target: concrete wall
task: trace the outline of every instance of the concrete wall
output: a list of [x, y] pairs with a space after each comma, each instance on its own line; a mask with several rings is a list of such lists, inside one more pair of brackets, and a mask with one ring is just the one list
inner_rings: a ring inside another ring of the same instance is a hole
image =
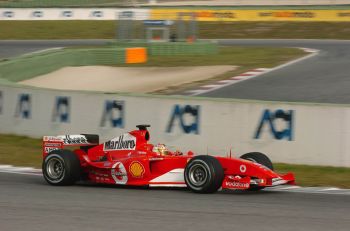
[[45, 135], [92, 133], [100, 134], [103, 141], [135, 128], [137, 124], [151, 124], [151, 143], [164, 143], [181, 150], [191, 149], [198, 154], [226, 155], [232, 147], [233, 155], [238, 156], [249, 151], [259, 151], [268, 154], [274, 162], [281, 162], [319, 165], [350, 166], [350, 107], [340, 106], [285, 103], [258, 102], [178, 97], [163, 97], [140, 95], [90, 93], [23, 88], [15, 85], [1, 85], [0, 90], [0, 132], [38, 137]]

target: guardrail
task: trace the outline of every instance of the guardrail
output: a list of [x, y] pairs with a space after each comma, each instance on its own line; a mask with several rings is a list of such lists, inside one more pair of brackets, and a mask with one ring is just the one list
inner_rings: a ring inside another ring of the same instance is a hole
[[48, 73], [66, 66], [102, 65], [120, 64], [125, 63], [125, 49], [121, 48], [99, 48], [97, 49], [65, 49], [50, 51], [23, 56], [6, 61], [0, 63], [0, 78], [15, 82], [16, 82], [31, 78]]

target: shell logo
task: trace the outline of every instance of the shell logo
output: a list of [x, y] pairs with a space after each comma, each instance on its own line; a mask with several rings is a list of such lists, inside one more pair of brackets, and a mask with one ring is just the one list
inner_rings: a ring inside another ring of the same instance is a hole
[[136, 161], [135, 161], [131, 163], [129, 167], [129, 171], [133, 177], [138, 178], [143, 177], [143, 175], [145, 171], [144, 167], [140, 162]]

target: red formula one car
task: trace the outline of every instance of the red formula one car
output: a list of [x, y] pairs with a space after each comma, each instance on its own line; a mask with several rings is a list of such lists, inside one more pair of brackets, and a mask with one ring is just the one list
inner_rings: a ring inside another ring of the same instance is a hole
[[[294, 184], [295, 180], [292, 173], [281, 175], [273, 171], [273, 166], [268, 157], [261, 153], [256, 152], [244, 154], [240, 158], [218, 157], [207, 155], [195, 155], [190, 151], [185, 154], [178, 151], [174, 152], [169, 151], [165, 145], [153, 145], [148, 143], [150, 136], [148, 129], [149, 125], [137, 125], [138, 129], [121, 135], [106, 142], [100, 144], [98, 135], [85, 135], [45, 136], [43, 140], [43, 161], [42, 168], [44, 177], [49, 184], [56, 185], [69, 185], [81, 180], [85, 180], [97, 183], [140, 186], [187, 187], [197, 193], [212, 193], [221, 188], [226, 189], [236, 189], [259, 190], [267, 187], [285, 184]], [[75, 146], [79, 147], [73, 151], [65, 148]]]

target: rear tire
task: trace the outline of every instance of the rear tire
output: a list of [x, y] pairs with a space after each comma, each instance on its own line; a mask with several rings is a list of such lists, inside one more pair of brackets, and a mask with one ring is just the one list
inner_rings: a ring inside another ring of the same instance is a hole
[[189, 161], [185, 169], [184, 177], [186, 184], [193, 192], [200, 193], [213, 193], [217, 191], [221, 187], [224, 177], [224, 171], [219, 161], [215, 157], [202, 155], [193, 158]]
[[[251, 161], [262, 165], [270, 169], [271, 170], [275, 170], [271, 161], [265, 154], [257, 152], [252, 152], [250, 153], [246, 153], [239, 158]], [[253, 185], [247, 190], [250, 191], [258, 191], [265, 188], [266, 187], [261, 186], [257, 186]]]
[[55, 150], [49, 153], [44, 160], [42, 165], [42, 169], [43, 175], [45, 179], [49, 184], [57, 186], [68, 185], [72, 185], [80, 179], [81, 170], [80, 169], [80, 162], [78, 158], [75, 153], [69, 150], [63, 150]]

